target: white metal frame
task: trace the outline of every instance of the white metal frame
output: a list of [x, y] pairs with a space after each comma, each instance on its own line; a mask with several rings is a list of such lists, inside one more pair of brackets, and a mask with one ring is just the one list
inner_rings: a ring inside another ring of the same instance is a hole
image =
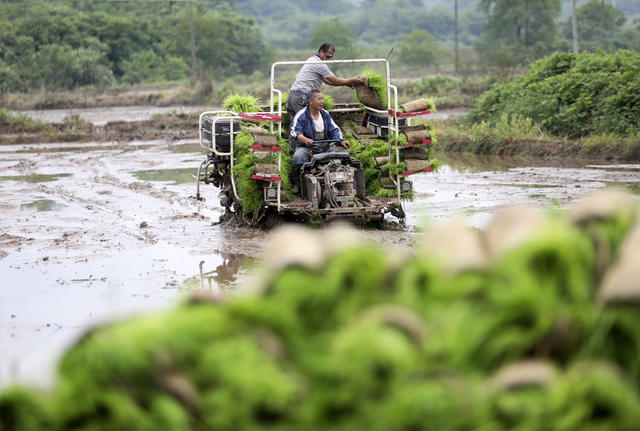
[[[217, 156], [224, 157], [229, 157], [230, 161], [230, 170], [229, 174], [233, 192], [236, 199], [241, 203], [242, 201], [238, 194], [233, 173], [234, 159], [234, 145], [235, 135], [233, 132], [233, 120], [243, 121], [248, 119], [232, 111], [218, 111], [205, 111], [200, 114], [199, 119], [199, 140], [200, 146], [212, 152]], [[218, 120], [230, 120], [230, 151], [227, 153], [217, 151], [216, 144], [215, 126]], [[214, 116], [211, 128], [212, 139], [210, 145], [204, 145], [203, 133], [203, 120], [205, 116]], [[277, 208], [280, 212], [281, 201], [280, 197], [281, 189], [281, 181], [277, 180]], [[278, 151], [277, 165], [279, 173], [281, 170], [281, 160], [282, 158], [281, 151]], [[281, 131], [281, 120], [278, 124], [278, 135]], [[248, 115], [261, 113], [244, 113]], [[198, 182], [200, 173], [198, 170]], [[273, 122], [271, 126], [273, 133]]]
[[[399, 150], [397, 142], [399, 137], [398, 117], [394, 114], [398, 112], [398, 94], [397, 87], [391, 84], [391, 80], [389, 63], [387, 59], [377, 58], [373, 59], [328, 60], [323, 61], [323, 63], [330, 64], [338, 64], [345, 63], [349, 64], [356, 63], [384, 63], [386, 74], [387, 102], [387, 107], [386, 111], [380, 110], [365, 106], [363, 107], [368, 111], [381, 114], [388, 114], [388, 134], [395, 133], [395, 145], [396, 161], [399, 161]], [[275, 88], [275, 71], [276, 67], [281, 66], [302, 65], [316, 63], [309, 61], [285, 61], [273, 63], [271, 67], [270, 84], [270, 112], [281, 116], [286, 111], [282, 111], [282, 91]], [[397, 190], [397, 200], [399, 205], [401, 205], [400, 174], [396, 174], [395, 183]], [[342, 112], [359, 110], [359, 108], [345, 108], [343, 109], [336, 109], [337, 112], [344, 111]], [[278, 101], [278, 111], [274, 110], [274, 95], [277, 95]], [[389, 156], [391, 161], [392, 145], [389, 143]], [[392, 108], [392, 100], [394, 116], [389, 113]], [[281, 121], [278, 132], [281, 133]]]

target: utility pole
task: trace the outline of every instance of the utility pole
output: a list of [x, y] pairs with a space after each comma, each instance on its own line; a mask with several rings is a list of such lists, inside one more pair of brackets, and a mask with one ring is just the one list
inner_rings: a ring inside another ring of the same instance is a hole
[[577, 14], [576, 7], [576, 0], [573, 0], [573, 13], [572, 17], [573, 25], [573, 51], [575, 54], [579, 54], [578, 37]]
[[454, 0], [454, 17], [455, 25], [454, 23], [455, 43], [455, 72], [458, 73], [459, 63], [458, 39], [458, 0]]
[[601, 0], [600, 17], [600, 43], [599, 45], [602, 50], [603, 47], [603, 42], [604, 22], [604, 0]]
[[191, 63], [192, 79], [192, 83], [195, 83], [196, 63], [196, 58], [195, 35], [194, 27], [193, 6], [193, 1], [189, 1], [190, 15], [190, 34], [191, 56]]

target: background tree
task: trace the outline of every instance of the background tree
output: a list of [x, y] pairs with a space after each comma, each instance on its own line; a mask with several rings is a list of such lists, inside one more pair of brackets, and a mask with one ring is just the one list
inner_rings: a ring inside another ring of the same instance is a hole
[[479, 7], [489, 16], [485, 25], [486, 32], [483, 41], [479, 46], [485, 50], [490, 50], [496, 48], [506, 49], [521, 60], [529, 56], [543, 56], [551, 50], [556, 34], [555, 20], [561, 11], [561, 0], [480, 0]]
[[458, 0], [454, 0], [454, 20], [455, 22], [454, 27], [455, 37], [454, 35], [455, 41], [455, 71], [457, 74], [459, 67], [459, 59], [458, 54], [459, 56], [458, 35]]
[[[613, 48], [613, 40], [616, 36], [624, 27], [626, 20], [624, 13], [612, 5], [608, 3], [601, 5], [598, 0], [592, 0], [577, 8], [578, 33], [578, 37], [583, 50], [588, 50], [600, 47], [599, 34], [597, 30], [600, 26], [601, 19], [604, 36], [602, 48]], [[571, 22], [569, 19], [561, 23], [561, 31], [566, 38], [571, 38]]]
[[310, 48], [316, 49], [324, 43], [329, 43], [333, 44], [336, 50], [338, 58], [343, 58], [348, 57], [352, 46], [355, 34], [347, 25], [343, 23], [340, 17], [335, 17], [319, 22], [315, 27], [307, 45]]
[[576, 7], [576, 0], [572, 0], [572, 32], [573, 48], [573, 52], [577, 54], [579, 53], [578, 36], [578, 23]]
[[424, 66], [437, 64], [440, 49], [435, 37], [425, 30], [413, 30], [412, 32], [404, 36], [399, 45], [399, 59], [404, 63], [411, 65]]

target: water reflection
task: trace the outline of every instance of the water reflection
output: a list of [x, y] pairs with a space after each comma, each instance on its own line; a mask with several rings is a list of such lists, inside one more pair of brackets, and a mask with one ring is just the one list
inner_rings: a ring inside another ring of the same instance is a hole
[[26, 204], [22, 204], [20, 207], [21, 210], [34, 210], [38, 212], [45, 211], [53, 211], [61, 209], [65, 207], [65, 205], [59, 204], [52, 200], [46, 199], [40, 199]]
[[588, 163], [587, 161], [578, 159], [557, 159], [533, 157], [520, 157], [497, 155], [482, 155], [466, 153], [438, 152], [433, 156], [453, 170], [464, 173], [474, 173], [492, 171], [504, 171], [515, 168], [530, 167], [548, 167], [571, 168], [584, 168]]
[[218, 253], [223, 261], [212, 270], [207, 270], [206, 260], [199, 261], [199, 288], [211, 290], [231, 287], [236, 284], [241, 277], [243, 266], [247, 259], [247, 255], [230, 253]]
[[140, 180], [147, 181], [158, 181], [173, 182], [170, 184], [174, 185], [195, 182], [194, 176], [197, 171], [193, 168], [181, 168], [179, 169], [162, 169], [142, 170], [133, 172], [133, 176]]

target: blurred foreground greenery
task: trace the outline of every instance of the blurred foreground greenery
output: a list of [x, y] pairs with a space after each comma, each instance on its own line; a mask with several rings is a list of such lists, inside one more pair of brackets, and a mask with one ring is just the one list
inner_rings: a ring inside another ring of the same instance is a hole
[[513, 207], [500, 212], [482, 233], [452, 221], [428, 227], [413, 252], [403, 249], [383, 250], [361, 241], [356, 231], [335, 227], [319, 233], [299, 227], [284, 228], [270, 237], [261, 274], [241, 295], [221, 298], [199, 293], [170, 310], [107, 325], [88, 332], [66, 354], [59, 364], [59, 378], [50, 394], [23, 388], [6, 389], [0, 396], [0, 429], [15, 430], [213, 430], [423, 430], [636, 430], [640, 421], [640, 326], [640, 288], [637, 264], [640, 247], [640, 225], [637, 200], [621, 191], [607, 191], [583, 200], [565, 213], [551, 215], [535, 208]]

